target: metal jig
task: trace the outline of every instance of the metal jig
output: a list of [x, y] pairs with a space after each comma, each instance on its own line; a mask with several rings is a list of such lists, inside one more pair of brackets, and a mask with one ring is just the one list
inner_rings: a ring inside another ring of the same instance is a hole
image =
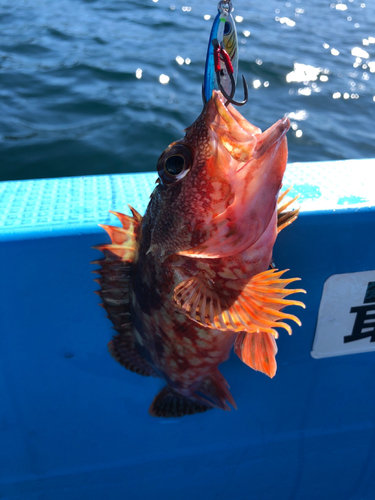
[[248, 101], [248, 90], [246, 82], [243, 76], [244, 101], [236, 101], [234, 97], [236, 86], [238, 59], [238, 48], [237, 33], [234, 20], [231, 14], [233, 8], [231, 0], [220, 0], [218, 4], [218, 13], [214, 21], [211, 31], [206, 60], [204, 80], [202, 88], [202, 96], [204, 106], [210, 98], [214, 89], [220, 90], [226, 100], [226, 105], [231, 103], [237, 106], [243, 106]]

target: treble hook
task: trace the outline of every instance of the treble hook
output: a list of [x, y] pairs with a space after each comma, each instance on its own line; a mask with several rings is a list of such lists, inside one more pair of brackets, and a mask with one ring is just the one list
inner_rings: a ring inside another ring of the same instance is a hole
[[[242, 106], [246, 104], [248, 100], [248, 89], [246, 81], [243, 75], [242, 75], [244, 94], [244, 101], [237, 101], [233, 99], [235, 92], [236, 86], [233, 74], [234, 72], [232, 63], [230, 57], [223, 47], [222, 47], [215, 38], [212, 42], [214, 46], [214, 57], [215, 69], [216, 77], [219, 88], [223, 95], [227, 99], [226, 106], [230, 103], [237, 106]], [[230, 95], [227, 94], [221, 83], [221, 71], [220, 58], [221, 56], [227, 71], [230, 78], [231, 86], [231, 91]]]

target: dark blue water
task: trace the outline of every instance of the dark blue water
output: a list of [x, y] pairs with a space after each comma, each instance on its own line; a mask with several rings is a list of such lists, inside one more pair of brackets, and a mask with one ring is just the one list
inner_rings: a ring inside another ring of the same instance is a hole
[[[216, 0], [0, 0], [0, 180], [154, 170], [158, 156], [169, 143], [183, 136], [183, 129], [194, 121], [202, 109], [201, 88], [207, 43], [217, 4]], [[375, 157], [375, 1], [344, 0], [338, 4], [323, 0], [257, 1], [233, 0], [235, 15], [244, 17], [237, 25], [240, 48], [240, 72], [244, 73], [250, 88], [250, 101], [242, 111], [249, 120], [264, 129], [288, 113], [293, 127], [288, 135], [290, 161], [300, 161]], [[159, 81], [160, 75], [167, 75], [170, 82], [163, 84]]]

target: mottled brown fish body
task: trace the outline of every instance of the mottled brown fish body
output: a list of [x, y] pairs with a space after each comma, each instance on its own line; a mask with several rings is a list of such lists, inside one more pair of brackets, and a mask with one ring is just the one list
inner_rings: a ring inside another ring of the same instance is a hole
[[[199, 390], [201, 384], [206, 385], [215, 384], [216, 379], [223, 379], [217, 369], [218, 365], [228, 359], [234, 341], [235, 333], [228, 331], [222, 331], [202, 326], [177, 310], [173, 302], [173, 293], [179, 282], [173, 260], [158, 264], [153, 254], [144, 252], [141, 245], [135, 273], [132, 303], [133, 301], [132, 316], [139, 319], [133, 323], [139, 343], [145, 347], [150, 354], [150, 361], [157, 375], [165, 379], [170, 387], [180, 394], [198, 402], [203, 402], [202, 396], [197, 396], [196, 391], [203, 393], [203, 389]], [[226, 401], [204, 401], [209, 404], [228, 409]]]
[[276, 371], [276, 326], [291, 332], [291, 327], [283, 320], [290, 319], [300, 324], [299, 319], [281, 310], [288, 305], [304, 305], [297, 301], [284, 299], [290, 294], [304, 291], [285, 288], [296, 279], [281, 279], [283, 272], [270, 268], [273, 247], [278, 232], [297, 217], [298, 211], [287, 211], [290, 201], [277, 209], [277, 200], [287, 160], [287, 147], [285, 135], [289, 127], [288, 119], [281, 120], [263, 133], [244, 119], [232, 105], [226, 106], [220, 92], [214, 91], [212, 97], [195, 123], [187, 129], [185, 138], [170, 145], [158, 160], [159, 181], [143, 218], [132, 208], [133, 217], [117, 214], [123, 227], [105, 226], [113, 243], [97, 247], [107, 256], [103, 261], [97, 261], [102, 267], [99, 294], [118, 333], [108, 345], [114, 358], [127, 368], [143, 375], [161, 377], [168, 384], [155, 398], [150, 407], [150, 414], [156, 416], [180, 416], [204, 411], [210, 408], [229, 409], [236, 406], [227, 384], [217, 366], [228, 358], [233, 344], [236, 353], [246, 364], [273, 377]]

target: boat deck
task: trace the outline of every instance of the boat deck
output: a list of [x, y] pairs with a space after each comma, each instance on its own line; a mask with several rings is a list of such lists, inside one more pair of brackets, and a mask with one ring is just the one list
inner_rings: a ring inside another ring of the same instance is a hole
[[[294, 326], [292, 338], [282, 331], [278, 343], [278, 372], [273, 380], [248, 368], [234, 355], [221, 367], [239, 409], [231, 412], [216, 410], [179, 419], [158, 419], [148, 416], [148, 406], [164, 384], [158, 379], [141, 377], [124, 369], [109, 356], [106, 345], [114, 333], [103, 309], [99, 308], [90, 262], [100, 255], [90, 247], [106, 241], [107, 235], [96, 224], [116, 221], [107, 210], [126, 211], [127, 202], [143, 213], [157, 176], [153, 173], [0, 182], [0, 257], [1, 265], [0, 338], [0, 498], [9, 500], [164, 499], [247, 500], [251, 499], [352, 500], [375, 499], [375, 332], [371, 317], [359, 332], [355, 328], [356, 314], [349, 309], [373, 304], [370, 284], [375, 282], [375, 160], [350, 160], [333, 162], [288, 164], [284, 186], [295, 185], [291, 194], [300, 192], [301, 213], [297, 221], [280, 233], [273, 256], [278, 269], [290, 269], [288, 276], [302, 277], [300, 286], [307, 290], [305, 310], [289, 308], [302, 320], [302, 327]], [[347, 299], [340, 319], [333, 312], [336, 304]], [[340, 352], [328, 342], [331, 334], [344, 347]], [[325, 285], [334, 283], [338, 274], [338, 284], [327, 296]], [[323, 344], [315, 344], [317, 323], [320, 337]], [[344, 342], [344, 336], [359, 337]]]

